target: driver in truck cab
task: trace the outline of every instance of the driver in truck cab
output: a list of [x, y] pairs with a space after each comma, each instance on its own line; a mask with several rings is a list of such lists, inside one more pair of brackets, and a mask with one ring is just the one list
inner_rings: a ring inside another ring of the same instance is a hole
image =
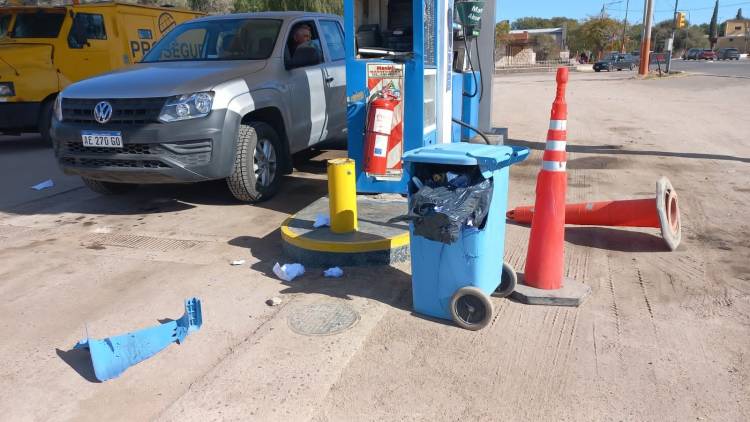
[[320, 46], [316, 40], [312, 40], [312, 31], [310, 27], [306, 24], [302, 24], [297, 27], [294, 33], [293, 37], [294, 45], [291, 52], [293, 55], [297, 48], [305, 46], [310, 46], [316, 49], [319, 55], [321, 54], [321, 50]]

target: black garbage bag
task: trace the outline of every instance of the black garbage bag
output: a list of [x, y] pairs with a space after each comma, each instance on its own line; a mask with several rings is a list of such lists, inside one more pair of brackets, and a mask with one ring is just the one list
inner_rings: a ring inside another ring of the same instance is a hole
[[434, 241], [450, 244], [458, 240], [461, 231], [465, 226], [483, 228], [489, 211], [492, 192], [492, 181], [488, 179], [484, 179], [466, 187], [457, 187], [451, 184], [436, 186], [424, 185], [410, 197], [408, 219], [413, 221], [415, 234]]

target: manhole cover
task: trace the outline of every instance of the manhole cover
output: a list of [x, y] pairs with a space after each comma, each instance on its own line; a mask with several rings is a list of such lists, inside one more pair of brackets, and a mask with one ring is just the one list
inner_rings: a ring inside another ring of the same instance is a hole
[[288, 318], [288, 323], [291, 329], [298, 334], [309, 335], [326, 335], [338, 333], [347, 329], [356, 324], [359, 319], [359, 314], [347, 304], [339, 302], [330, 302], [328, 303], [320, 303], [307, 306], [295, 310]]

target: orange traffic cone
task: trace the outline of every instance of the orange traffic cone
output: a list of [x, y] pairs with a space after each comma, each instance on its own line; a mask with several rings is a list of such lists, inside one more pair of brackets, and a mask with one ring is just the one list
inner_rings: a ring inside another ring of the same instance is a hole
[[565, 100], [565, 91], [568, 78], [568, 68], [558, 68], [556, 77], [557, 85], [556, 96], [552, 106], [551, 116], [542, 166], [537, 178], [535, 208], [535, 212], [532, 219], [531, 231], [524, 274], [524, 283], [528, 286], [539, 289], [554, 290], [561, 288], [563, 278], [564, 254], [563, 250], [565, 215], [565, 198], [567, 186], [566, 163], [566, 138], [567, 106]]
[[[647, 227], [660, 228], [662, 235], [670, 250], [675, 250], [681, 241], [681, 223], [676, 192], [667, 177], [661, 177], [656, 184], [656, 197], [648, 199], [639, 199], [568, 204], [565, 208], [565, 224], [582, 225], [636, 227]], [[507, 212], [506, 216], [509, 220], [519, 223], [532, 223], [535, 208], [531, 206], [521, 206]]]

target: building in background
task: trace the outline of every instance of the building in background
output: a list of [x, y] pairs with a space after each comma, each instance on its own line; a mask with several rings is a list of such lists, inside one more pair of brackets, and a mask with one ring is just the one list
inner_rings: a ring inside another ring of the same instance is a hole
[[750, 37], [750, 19], [731, 19], [724, 22], [724, 35], [719, 37], [716, 46], [718, 48], [737, 48], [742, 53], [748, 53], [748, 40]]
[[504, 41], [497, 49], [496, 67], [529, 66], [541, 62], [568, 60], [569, 54], [567, 43], [567, 32], [565, 28], [545, 28], [539, 29], [510, 30]]

